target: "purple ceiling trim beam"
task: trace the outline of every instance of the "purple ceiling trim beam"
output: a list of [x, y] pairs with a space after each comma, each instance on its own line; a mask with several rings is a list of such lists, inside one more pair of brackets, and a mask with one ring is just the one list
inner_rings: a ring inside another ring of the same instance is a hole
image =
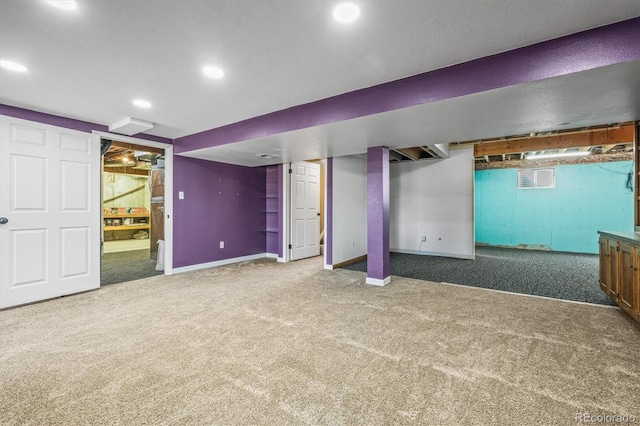
[[390, 280], [389, 222], [390, 191], [389, 186], [389, 149], [384, 147], [372, 147], [367, 149], [367, 274], [366, 283], [381, 286], [388, 284]]
[[[93, 131], [109, 132], [108, 126], [101, 125], [89, 122], [63, 117], [12, 106], [0, 104], [0, 115], [3, 115], [12, 117], [41, 123], [59, 127], [71, 129], [89, 133]], [[172, 144], [173, 140], [167, 138], [144, 134], [138, 134], [133, 137], [150, 141]]]
[[640, 17], [628, 20], [455, 65], [282, 110], [180, 138], [175, 140], [176, 152], [183, 152], [237, 142], [341, 121], [491, 90], [545, 79], [640, 59]]

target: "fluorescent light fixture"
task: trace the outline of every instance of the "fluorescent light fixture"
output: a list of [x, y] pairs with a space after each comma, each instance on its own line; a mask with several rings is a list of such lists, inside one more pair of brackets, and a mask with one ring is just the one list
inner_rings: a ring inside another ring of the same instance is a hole
[[16, 62], [11, 61], [7, 60], [0, 60], [0, 67], [1, 67], [8, 70], [16, 72], [27, 72], [28, 70], [25, 66]]
[[204, 75], [213, 79], [221, 79], [224, 75], [224, 74], [223, 70], [218, 67], [214, 66], [204, 66], [203, 71]]
[[528, 160], [551, 159], [557, 158], [578, 157], [590, 155], [590, 151], [576, 151], [574, 152], [569, 152], [549, 154], [531, 154], [526, 156], [527, 161]]
[[141, 99], [136, 99], [131, 102], [136, 106], [142, 108], [149, 108], [151, 107], [151, 103], [149, 101]]
[[333, 11], [333, 16], [338, 22], [343, 23], [349, 23], [353, 22], [359, 18], [360, 14], [360, 7], [353, 3], [347, 2], [346, 3], [342, 3], [335, 7]]
[[77, 1], [73, 0], [45, 0], [46, 2], [47, 3], [55, 7], [63, 10], [70, 11], [76, 10], [78, 6]]

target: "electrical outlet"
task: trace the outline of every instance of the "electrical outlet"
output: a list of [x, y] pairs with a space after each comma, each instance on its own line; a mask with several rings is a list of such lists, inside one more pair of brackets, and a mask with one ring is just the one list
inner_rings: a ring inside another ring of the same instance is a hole
[[421, 242], [426, 242], [426, 236], [424, 235], [422, 236], [421, 237]]
[[220, 241], [220, 249], [223, 249], [224, 247], [224, 241]]
[[184, 199], [184, 193], [183, 191], [179, 191], [178, 196], [179, 194], [179, 198], [180, 200]]

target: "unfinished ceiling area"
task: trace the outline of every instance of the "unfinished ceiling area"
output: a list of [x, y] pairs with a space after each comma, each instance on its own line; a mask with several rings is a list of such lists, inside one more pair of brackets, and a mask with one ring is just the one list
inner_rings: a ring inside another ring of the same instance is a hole
[[[476, 170], [503, 168], [525, 168], [564, 164], [581, 164], [588, 163], [633, 160], [634, 134], [634, 122], [600, 126], [592, 126], [580, 129], [543, 132], [488, 139], [453, 142], [449, 144], [451, 150], [473, 146]], [[443, 158], [442, 154], [426, 146], [390, 150], [390, 163]]]
[[103, 144], [107, 143], [109, 147], [103, 157], [103, 171], [113, 173], [123, 173], [144, 176], [148, 176], [152, 165], [156, 163], [158, 158], [164, 156], [164, 150], [156, 148], [115, 141], [107, 141], [103, 140]]

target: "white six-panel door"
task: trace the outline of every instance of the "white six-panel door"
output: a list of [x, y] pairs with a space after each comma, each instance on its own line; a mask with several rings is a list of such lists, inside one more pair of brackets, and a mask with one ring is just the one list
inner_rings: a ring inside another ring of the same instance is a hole
[[100, 284], [100, 142], [97, 136], [76, 131], [8, 117], [0, 116], [0, 216], [9, 221], [0, 225], [0, 308], [18, 305], [98, 288]]
[[320, 165], [316, 163], [300, 162], [291, 163], [292, 172], [291, 177], [291, 243], [291, 260], [295, 260], [320, 255], [319, 239], [320, 229], [320, 219], [319, 215], [320, 193], [319, 183], [320, 171]]

